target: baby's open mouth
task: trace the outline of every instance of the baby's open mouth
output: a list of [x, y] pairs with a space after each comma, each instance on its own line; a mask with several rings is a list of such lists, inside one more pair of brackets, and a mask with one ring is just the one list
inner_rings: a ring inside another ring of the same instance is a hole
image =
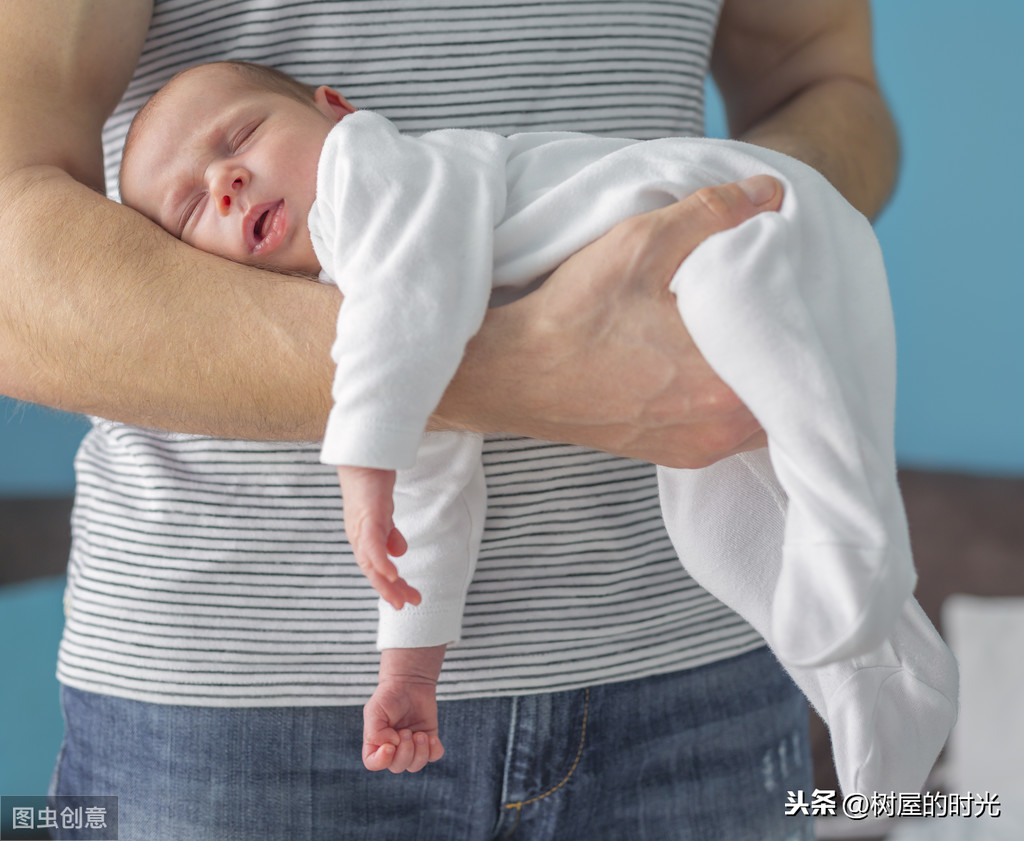
[[254, 253], [269, 253], [278, 247], [282, 240], [287, 222], [283, 205], [283, 200], [278, 200], [251, 209], [244, 223], [249, 226], [246, 230], [245, 236], [249, 250]]
[[270, 214], [270, 209], [264, 211], [257, 220], [254, 229], [254, 235], [257, 242], [261, 242], [265, 235], [264, 230], [266, 222]]

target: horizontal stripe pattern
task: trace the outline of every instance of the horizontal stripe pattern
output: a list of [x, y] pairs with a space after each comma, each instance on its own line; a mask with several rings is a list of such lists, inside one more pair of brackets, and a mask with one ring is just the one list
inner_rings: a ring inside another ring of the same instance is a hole
[[[376, 682], [376, 598], [354, 564], [344, 538], [340, 498], [332, 469], [320, 465], [313, 445], [227, 441], [158, 433], [97, 420], [80, 450], [65, 633], [60, 652], [59, 678], [79, 688], [156, 702], [248, 706], [363, 703]], [[500, 131], [565, 129], [638, 137], [701, 133], [703, 80], [719, 5], [716, 0], [512, 3], [499, 0], [442, 3], [423, 0], [348, 2], [271, 2], [267, 0], [158, 0], [146, 48], [132, 86], [104, 131], [108, 185], [114, 195], [120, 146], [132, 114], [173, 72], [200, 61], [229, 57], [272, 63], [307, 81], [332, 83], [356, 104], [381, 111], [408, 132], [459, 125]], [[493, 435], [483, 447], [490, 502], [481, 556], [466, 606], [463, 640], [449, 651], [438, 692], [443, 699], [556, 690], [689, 668], [753, 649], [762, 643], [749, 627], [693, 583], [683, 571], [663, 529], [653, 467], [576, 447]]]

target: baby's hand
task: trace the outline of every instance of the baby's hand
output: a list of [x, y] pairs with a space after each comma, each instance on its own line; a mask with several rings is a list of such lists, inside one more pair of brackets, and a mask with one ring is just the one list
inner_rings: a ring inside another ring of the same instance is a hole
[[420, 649], [391, 649], [382, 653], [382, 663], [378, 687], [364, 708], [364, 740], [362, 755], [365, 767], [372, 771], [388, 770], [396, 774], [406, 771], [415, 773], [444, 755], [444, 748], [439, 737], [435, 686], [446, 646]]
[[338, 475], [343, 498], [346, 533], [359, 566], [377, 593], [397, 610], [407, 603], [417, 605], [421, 602], [420, 594], [399, 576], [397, 568], [388, 556], [399, 557], [407, 551], [407, 543], [393, 521], [394, 506], [393, 492], [396, 475], [394, 471], [358, 467], [338, 466]]

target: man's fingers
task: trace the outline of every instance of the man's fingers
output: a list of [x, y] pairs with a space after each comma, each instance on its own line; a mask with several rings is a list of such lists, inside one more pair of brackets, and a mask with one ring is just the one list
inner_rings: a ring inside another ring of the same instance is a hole
[[704, 188], [694, 194], [694, 200], [702, 206], [711, 219], [719, 220], [722, 229], [731, 227], [759, 212], [778, 209], [782, 198], [782, 185], [777, 179], [766, 175], [756, 175], [740, 181]]
[[728, 455], [735, 455], [742, 452], [748, 452], [767, 447], [768, 443], [767, 435], [763, 430], [759, 430], [739, 445], [734, 448]]
[[777, 210], [781, 203], [783, 195], [782, 184], [773, 177], [765, 175], [756, 175], [730, 185], [723, 185], [728, 188], [736, 187], [742, 191], [751, 205], [759, 212], [768, 209]]
[[[783, 185], [770, 175], [756, 175], [741, 181], [703, 188], [685, 199], [645, 215], [659, 223], [657, 236], [664, 239], [655, 249], [646, 248], [647, 253], [656, 260], [659, 256], [666, 261], [665, 271], [672, 272], [699, 244], [712, 235], [736, 226], [761, 212], [776, 210], [782, 205]], [[653, 274], [658, 270], [652, 265]]]
[[734, 227], [761, 212], [779, 209], [783, 196], [783, 188], [778, 179], [765, 175], [757, 175], [741, 181], [703, 188], [687, 199], [677, 203], [675, 207], [687, 216], [688, 234], [690, 239], [694, 241], [694, 246], [712, 234]]

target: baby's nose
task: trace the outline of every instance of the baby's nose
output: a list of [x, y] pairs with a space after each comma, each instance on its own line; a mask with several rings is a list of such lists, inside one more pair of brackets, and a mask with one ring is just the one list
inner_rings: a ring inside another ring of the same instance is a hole
[[[231, 193], [225, 193], [218, 199], [218, 209], [221, 215], [225, 215], [229, 212], [232, 205], [233, 199]], [[229, 188], [232, 192], [237, 190], [244, 185], [240, 177], [236, 177]]]

